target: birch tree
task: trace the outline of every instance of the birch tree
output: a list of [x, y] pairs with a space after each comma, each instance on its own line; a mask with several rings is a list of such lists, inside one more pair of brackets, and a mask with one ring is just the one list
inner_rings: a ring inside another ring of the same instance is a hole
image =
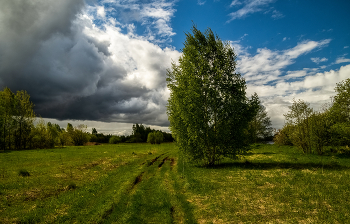
[[247, 148], [246, 136], [244, 131], [256, 113], [259, 105], [257, 97], [246, 98], [246, 84], [244, 78], [239, 74], [235, 72], [236, 68], [236, 56], [232, 47], [229, 42], [224, 42], [209, 28], [203, 33], [193, 26], [192, 33], [187, 33], [182, 56], [177, 63], [172, 63], [172, 67], [167, 71], [167, 85], [170, 91], [170, 97], [168, 101], [167, 112], [170, 123], [170, 129], [181, 150], [182, 150], [193, 160], [199, 162], [203, 162], [208, 165], [214, 165], [224, 157], [234, 158], [239, 154], [244, 152]]

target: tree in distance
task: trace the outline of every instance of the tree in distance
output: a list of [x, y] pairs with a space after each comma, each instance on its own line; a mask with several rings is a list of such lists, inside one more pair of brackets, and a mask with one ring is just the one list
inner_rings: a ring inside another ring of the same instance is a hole
[[31, 132], [34, 126], [35, 114], [33, 110], [34, 104], [30, 101], [30, 97], [27, 92], [22, 90], [14, 93], [7, 87], [2, 91], [0, 91], [0, 148], [3, 150], [10, 149], [14, 149], [19, 150], [28, 148], [29, 145], [27, 143], [31, 141]]
[[244, 79], [240, 74], [235, 73], [236, 65], [236, 56], [233, 49], [229, 43], [221, 41], [217, 35], [209, 28], [203, 33], [193, 26], [192, 31], [193, 34], [187, 33], [182, 55], [177, 64], [173, 62], [171, 68], [167, 72], [167, 85], [170, 91], [170, 97], [168, 101], [167, 110], [168, 118], [170, 122], [170, 129], [181, 150], [186, 154], [194, 161], [210, 165], [214, 165], [224, 157], [236, 158], [237, 155], [246, 151], [248, 144], [246, 132], [249, 123], [256, 114], [259, 107], [259, 101], [256, 94], [250, 100], [246, 96], [246, 84]]
[[[350, 144], [350, 79], [347, 79], [337, 84], [335, 90], [337, 94], [334, 98], [333, 104], [330, 106], [324, 105], [323, 111], [314, 111], [310, 106], [310, 104], [301, 100], [293, 100], [293, 104], [289, 107], [290, 111], [284, 115], [287, 121], [282, 130], [278, 131], [274, 139], [275, 143], [281, 145], [291, 144], [297, 146], [305, 153], [316, 153], [320, 155], [326, 152], [324, 146], [336, 146], [338, 152], [340, 146], [345, 146]], [[335, 152], [332, 147], [331, 152]]]
[[159, 131], [155, 131], [148, 134], [147, 142], [153, 144], [161, 144], [159, 143], [163, 142], [163, 133]]
[[109, 139], [109, 143], [112, 144], [117, 144], [122, 142], [122, 141], [121, 137], [117, 136], [113, 136]]
[[336, 84], [335, 91], [338, 95], [334, 96], [332, 107], [330, 109], [330, 118], [332, 122], [332, 125], [330, 129], [331, 135], [332, 135], [331, 142], [334, 145], [350, 145], [350, 78], [346, 79], [341, 82]]
[[310, 124], [310, 118], [313, 113], [313, 109], [311, 107], [310, 109], [310, 104], [302, 100], [297, 101], [293, 98], [293, 104], [289, 107], [290, 111], [286, 114], [284, 114], [287, 124], [291, 125], [295, 127], [291, 135], [292, 140], [293, 144], [297, 146], [305, 153], [311, 153], [312, 151], [311, 137]]
[[[272, 139], [272, 130], [270, 117], [268, 115], [266, 111], [266, 108], [259, 101], [259, 107], [257, 113], [249, 123], [247, 131], [249, 136], [250, 142], [255, 143], [259, 142], [257, 141], [265, 140], [271, 137]], [[257, 94], [255, 98], [258, 98]]]
[[78, 126], [73, 128], [73, 127], [69, 122], [67, 125], [67, 133], [68, 131], [70, 138], [71, 136], [72, 141], [75, 146], [80, 146], [85, 144], [88, 140], [88, 136], [86, 132], [86, 130], [87, 126], [82, 124], [78, 125]]

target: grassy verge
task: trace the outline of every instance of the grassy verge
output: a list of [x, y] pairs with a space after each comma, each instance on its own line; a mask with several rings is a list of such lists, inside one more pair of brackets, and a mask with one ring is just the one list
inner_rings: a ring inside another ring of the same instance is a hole
[[350, 159], [331, 156], [303, 155], [295, 147], [280, 147], [272, 145], [256, 145], [254, 149], [238, 162], [226, 162], [216, 168], [188, 167], [186, 175], [190, 190], [185, 194], [196, 207], [195, 218], [200, 223], [347, 223], [350, 215], [350, 200], [349, 196], [350, 184]]
[[350, 158], [346, 157], [309, 155], [304, 155], [292, 147], [280, 147], [272, 145], [256, 145], [252, 151], [237, 161], [224, 161], [221, 165], [211, 168], [192, 166], [179, 155], [174, 144], [151, 145], [147, 144], [122, 144], [118, 145], [108, 145], [60, 148], [44, 150], [15, 151], [0, 153], [0, 223], [260, 223], [292, 223], [296, 222], [315, 223], [344, 223], [349, 219], [350, 203], [349, 199], [350, 183]]

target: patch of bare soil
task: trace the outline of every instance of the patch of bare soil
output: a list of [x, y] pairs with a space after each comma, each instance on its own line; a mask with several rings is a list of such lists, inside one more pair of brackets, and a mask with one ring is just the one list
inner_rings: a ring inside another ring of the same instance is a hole
[[166, 158], [164, 158], [160, 164], [158, 166], [159, 168], [162, 167], [162, 166], [164, 163], [168, 158], [167, 156]]
[[141, 173], [141, 174], [136, 177], [131, 188], [132, 189], [139, 183], [142, 181], [142, 177], [144, 172]]
[[158, 159], [160, 156], [157, 157], [153, 159], [152, 160], [149, 164], [148, 166], [150, 166], [154, 164]]
[[100, 143], [96, 142], [88, 142], [83, 144], [85, 145], [83, 146], [89, 146], [98, 145], [102, 145]]

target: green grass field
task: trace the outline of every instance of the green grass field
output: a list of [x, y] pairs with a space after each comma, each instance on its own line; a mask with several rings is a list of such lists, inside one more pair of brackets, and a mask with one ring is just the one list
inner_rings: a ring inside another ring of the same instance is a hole
[[347, 223], [350, 219], [350, 157], [334, 155], [330, 156], [304, 155], [293, 147], [280, 147], [272, 145], [257, 145], [246, 155], [236, 161], [223, 161], [221, 165], [211, 168], [193, 166], [179, 155], [174, 144], [151, 145], [147, 144], [120, 144], [118, 145], [105, 145], [5, 152], [0, 152], [0, 223]]

